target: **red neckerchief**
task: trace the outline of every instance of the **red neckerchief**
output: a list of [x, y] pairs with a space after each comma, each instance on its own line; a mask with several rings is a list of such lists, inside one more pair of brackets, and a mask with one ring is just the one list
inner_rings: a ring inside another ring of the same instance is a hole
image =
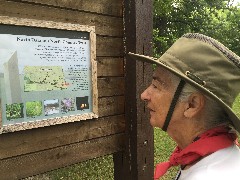
[[221, 126], [222, 127], [218, 127], [208, 130], [198, 137], [198, 140], [190, 144], [185, 148], [182, 150], [177, 146], [176, 148], [170, 157], [169, 161], [157, 164], [156, 167], [155, 172], [154, 179], [158, 179], [164, 175], [170, 167], [179, 165], [183, 165], [183, 166], [191, 164], [203, 157], [219, 150], [231, 146], [237, 138], [237, 135], [234, 133], [229, 133], [229, 128]]

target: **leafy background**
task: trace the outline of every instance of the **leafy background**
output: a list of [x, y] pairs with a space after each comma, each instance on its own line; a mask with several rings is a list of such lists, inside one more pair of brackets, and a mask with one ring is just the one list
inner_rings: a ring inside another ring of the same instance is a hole
[[154, 42], [155, 46], [154, 48], [155, 56], [159, 56], [169, 48], [173, 43], [173, 42], [184, 34], [189, 32], [202, 33], [218, 40], [221, 42], [234, 52], [240, 56], [240, 11], [239, 6], [233, 5], [235, 1], [231, 0], [165, 0], [154, 0], [154, 31]]

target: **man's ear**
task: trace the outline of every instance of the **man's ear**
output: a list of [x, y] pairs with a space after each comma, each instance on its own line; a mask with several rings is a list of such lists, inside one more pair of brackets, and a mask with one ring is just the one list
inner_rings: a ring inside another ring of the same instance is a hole
[[205, 104], [205, 97], [200, 93], [194, 93], [190, 95], [186, 103], [184, 112], [184, 116], [188, 118], [191, 118], [195, 116], [202, 111]]

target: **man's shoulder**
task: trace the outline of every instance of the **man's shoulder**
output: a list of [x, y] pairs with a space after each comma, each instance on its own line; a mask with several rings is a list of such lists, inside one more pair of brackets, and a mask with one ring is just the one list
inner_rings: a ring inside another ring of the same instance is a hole
[[[224, 164], [230, 167], [235, 165], [235, 163], [239, 164], [240, 162], [240, 150], [238, 146], [235, 145], [231, 146], [227, 148], [220, 150], [214, 153], [214, 154], [212, 155], [217, 154], [213, 157], [218, 159], [214, 160], [218, 163], [215, 165], [221, 164], [219, 165]], [[238, 168], [240, 168], [239, 166]]]
[[182, 171], [182, 175], [183, 175], [181, 179], [192, 180], [204, 179], [205, 180], [216, 179], [220, 180], [231, 179], [239, 179], [240, 165], [240, 151], [238, 147], [234, 145], [233, 146], [220, 150], [204, 158], [200, 161], [187, 170], [186, 171]]
[[240, 163], [240, 150], [238, 146], [234, 145], [231, 146], [220, 150], [219, 150], [213, 153], [208, 156], [207, 156], [193, 166], [192, 167], [196, 166], [195, 167], [195, 168], [199, 167], [199, 168], [203, 166], [206, 167], [206, 166], [209, 168], [217, 166], [222, 166], [229, 165], [229, 166], [233, 165], [233, 162]]

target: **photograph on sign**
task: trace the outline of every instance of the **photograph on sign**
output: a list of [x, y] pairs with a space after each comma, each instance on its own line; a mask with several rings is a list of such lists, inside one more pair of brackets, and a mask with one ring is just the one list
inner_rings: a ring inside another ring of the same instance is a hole
[[[78, 32], [78, 37], [55, 37], [54, 34], [46, 36], [25, 34], [21, 33], [12, 33], [0, 31], [0, 87], [1, 109], [1, 133], [28, 129], [50, 125], [65, 123], [83, 119], [90, 119], [98, 116], [93, 111], [93, 77], [93, 57], [91, 43], [94, 41], [90, 39], [90, 32]], [[16, 25], [11, 27], [18, 28]]]

